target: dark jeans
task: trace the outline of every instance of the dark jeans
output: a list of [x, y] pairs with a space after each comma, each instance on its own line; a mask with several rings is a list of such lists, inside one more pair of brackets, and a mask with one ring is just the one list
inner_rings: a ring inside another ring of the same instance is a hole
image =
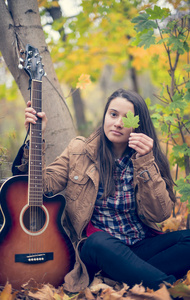
[[190, 268], [190, 230], [185, 230], [181, 231], [171, 232], [144, 239], [132, 246], [128, 246], [116, 238], [105, 232], [95, 232], [89, 237], [87, 239], [81, 249], [81, 260], [85, 263], [91, 279], [92, 279], [95, 273], [101, 270], [109, 277], [115, 281], [124, 282], [131, 286], [141, 283], [146, 287], [157, 289], [162, 282], [174, 283], [177, 279], [182, 278]]

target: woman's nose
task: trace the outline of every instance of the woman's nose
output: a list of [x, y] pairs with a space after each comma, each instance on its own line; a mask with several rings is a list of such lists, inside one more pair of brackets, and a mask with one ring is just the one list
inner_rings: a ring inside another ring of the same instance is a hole
[[116, 121], [114, 125], [117, 127], [123, 128], [124, 124], [123, 125], [122, 117], [119, 117]]

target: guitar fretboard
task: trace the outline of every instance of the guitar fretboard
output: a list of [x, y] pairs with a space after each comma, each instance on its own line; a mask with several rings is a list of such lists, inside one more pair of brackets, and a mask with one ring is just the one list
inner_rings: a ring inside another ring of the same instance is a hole
[[[29, 162], [29, 205], [34, 206], [38, 206], [42, 205], [43, 201], [42, 177], [42, 121], [39, 117], [35, 124], [30, 124], [30, 139]], [[36, 112], [42, 112], [42, 82], [40, 81], [32, 80], [31, 92], [31, 96], [32, 106]]]

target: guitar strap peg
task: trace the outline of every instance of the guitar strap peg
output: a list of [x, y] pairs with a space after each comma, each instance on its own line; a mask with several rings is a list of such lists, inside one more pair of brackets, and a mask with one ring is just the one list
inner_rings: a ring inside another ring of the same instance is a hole
[[23, 65], [21, 64], [19, 64], [18, 67], [20, 70], [23, 69]]

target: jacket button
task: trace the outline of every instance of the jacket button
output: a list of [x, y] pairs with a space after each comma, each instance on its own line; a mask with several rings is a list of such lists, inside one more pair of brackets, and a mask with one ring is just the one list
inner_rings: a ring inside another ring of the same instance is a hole
[[74, 176], [74, 179], [77, 180], [78, 180], [79, 177], [78, 176]]
[[123, 186], [123, 191], [127, 191], [128, 190], [127, 186]]

